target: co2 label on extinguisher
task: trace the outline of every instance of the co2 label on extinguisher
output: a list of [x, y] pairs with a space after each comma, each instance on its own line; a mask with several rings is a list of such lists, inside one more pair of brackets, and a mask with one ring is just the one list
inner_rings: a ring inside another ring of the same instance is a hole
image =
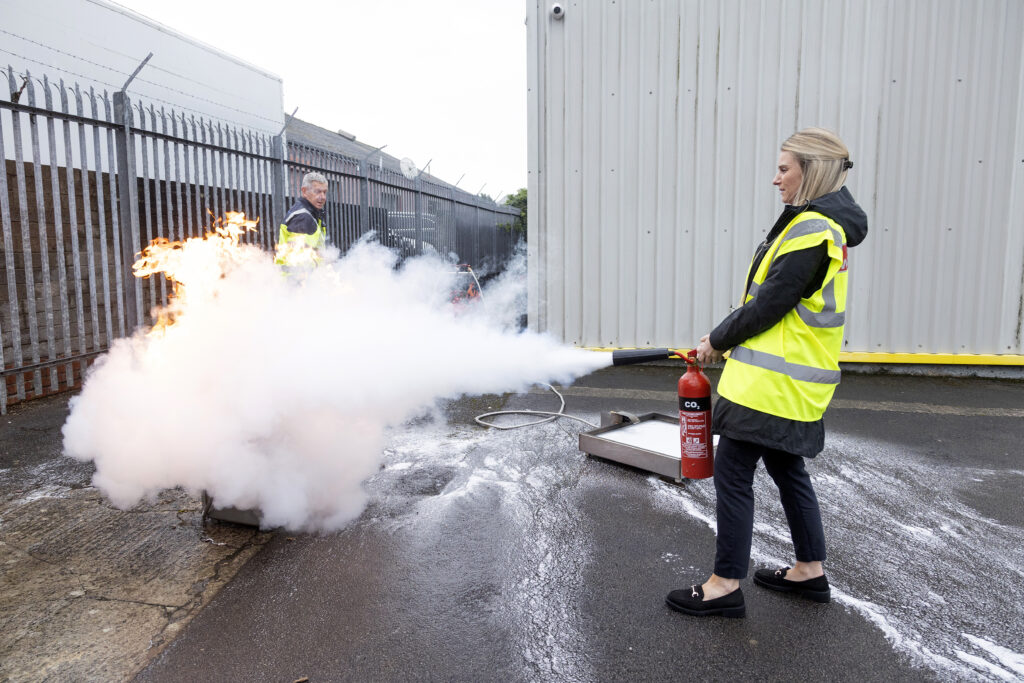
[[711, 397], [679, 397], [679, 401], [681, 436], [681, 456], [685, 458], [709, 458], [709, 450], [710, 428], [709, 421], [711, 402]]
[[692, 398], [694, 397], [685, 397], [679, 396], [679, 411], [709, 411], [711, 408], [711, 396]]

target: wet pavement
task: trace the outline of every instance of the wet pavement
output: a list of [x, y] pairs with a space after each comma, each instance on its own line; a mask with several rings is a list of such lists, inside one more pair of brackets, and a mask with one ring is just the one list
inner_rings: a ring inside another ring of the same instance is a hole
[[[447, 405], [443, 420], [417, 422], [394, 431], [380, 471], [365, 484], [373, 501], [360, 518], [341, 532], [321, 535], [263, 534], [235, 546], [269, 539], [218, 593], [207, 591], [177, 631], [128, 615], [122, 628], [161, 636], [155, 648], [119, 655], [129, 665], [97, 678], [127, 679], [143, 665], [138, 681], [229, 680], [331, 681], [446, 680], [566, 681], [719, 679], [932, 680], [1018, 680], [1024, 675], [1024, 385], [1016, 381], [846, 375], [826, 420], [826, 451], [808, 465], [823, 508], [834, 602], [820, 606], [744, 583], [746, 619], [691, 618], [665, 608], [665, 593], [704, 579], [715, 550], [712, 481], [677, 483], [579, 454], [576, 434], [586, 426], [568, 420], [506, 433], [478, 428], [472, 416], [501, 406], [551, 409], [558, 399], [542, 390], [522, 396], [469, 398]], [[141, 515], [111, 510], [87, 484], [88, 467], [59, 458], [51, 440], [34, 452], [29, 429], [8, 437], [33, 411], [31, 404], [4, 418], [0, 541], [11, 543], [15, 533], [22, 552], [59, 564], [72, 555], [83, 563], [99, 546], [74, 549], [93, 522], [87, 519], [68, 534], [18, 532], [43, 513], [28, 506], [83, 497], [109, 517], [106, 524], [164, 527], [169, 517], [183, 518], [177, 534], [187, 542], [161, 536], [167, 564], [184, 549], [214, 563], [228, 550], [201, 540], [206, 533], [252, 533], [233, 525], [196, 525], [193, 500], [179, 513], [172, 492]], [[567, 412], [597, 423], [603, 410], [674, 413], [676, 367], [633, 367], [596, 372], [566, 390]], [[9, 638], [14, 619], [3, 612], [0, 674], [17, 681], [47, 678], [15, 667], [25, 642], [54, 662], [82, 657], [85, 617], [52, 625], [46, 641]], [[762, 469], [756, 481], [755, 566], [791, 563], [791, 546], [774, 488]], [[131, 562], [114, 563], [88, 590], [114, 592], [140, 572]], [[188, 563], [170, 572], [154, 557], [140, 564], [148, 586], [190, 574]], [[4, 595], [24, 584], [23, 571], [4, 568]], [[34, 426], [45, 440], [60, 428], [58, 419]], [[143, 647], [143, 637], [116, 645], [123, 650]], [[153, 599], [165, 612], [177, 594]], [[43, 537], [57, 548], [42, 558]], [[197, 560], [193, 571], [209, 573], [209, 565]], [[18, 495], [8, 489], [13, 476], [21, 483]]]

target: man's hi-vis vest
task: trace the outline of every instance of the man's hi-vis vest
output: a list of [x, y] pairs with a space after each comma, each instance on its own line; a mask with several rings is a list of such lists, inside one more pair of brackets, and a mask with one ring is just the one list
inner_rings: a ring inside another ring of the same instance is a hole
[[[300, 208], [293, 211], [286, 216], [285, 220], [280, 226], [278, 244], [284, 244], [296, 242], [307, 246], [315, 250], [322, 249], [326, 243], [326, 230], [321, 220], [317, 219], [305, 208]], [[295, 233], [288, 230], [287, 223], [295, 216], [303, 213], [310, 215], [316, 221], [317, 229], [313, 234]], [[279, 265], [295, 265], [286, 262], [286, 252], [280, 252], [274, 262]]]
[[719, 394], [732, 402], [772, 415], [798, 421], [815, 421], [821, 418], [840, 380], [838, 358], [843, 338], [847, 292], [847, 249], [845, 232], [839, 224], [817, 212], [807, 211], [794, 218], [778, 236], [763, 258], [752, 280], [744, 299], [744, 304], [756, 298], [759, 288], [764, 282], [772, 262], [779, 256], [825, 243], [830, 261], [822, 286], [808, 298], [804, 298], [774, 326], [742, 343], [731, 350], [718, 386]]

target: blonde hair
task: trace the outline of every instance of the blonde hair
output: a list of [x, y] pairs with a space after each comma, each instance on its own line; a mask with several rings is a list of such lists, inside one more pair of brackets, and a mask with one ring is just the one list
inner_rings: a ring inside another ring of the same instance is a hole
[[840, 138], [834, 133], [825, 129], [812, 127], [799, 131], [788, 138], [781, 146], [781, 150], [789, 152], [799, 161], [803, 178], [792, 203], [796, 205], [801, 205], [824, 195], [838, 190], [844, 185], [848, 171], [853, 165], [849, 158], [849, 151]]

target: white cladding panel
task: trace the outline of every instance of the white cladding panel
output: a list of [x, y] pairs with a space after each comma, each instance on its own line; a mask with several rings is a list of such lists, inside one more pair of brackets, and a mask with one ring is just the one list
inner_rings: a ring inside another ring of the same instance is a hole
[[798, 128], [820, 126], [836, 130], [852, 152], [849, 188], [870, 217], [866, 243], [852, 251], [845, 351], [1021, 354], [1024, 241], [1024, 4], [1018, 0], [963, 1], [959, 0], [581, 0], [563, 3], [564, 19], [553, 18], [550, 3], [528, 0], [529, 64], [529, 212], [530, 325], [578, 346], [692, 346], [738, 303], [750, 256], [782, 208], [772, 181], [780, 143]]
[[[274, 75], [115, 4], [97, 0], [3, 0], [0, 15], [0, 68], [4, 69], [3, 87], [7, 87], [6, 70], [8, 63], [18, 72], [29, 71], [35, 78], [48, 77], [59, 108], [58, 79], [71, 87], [77, 82], [86, 92], [92, 86], [99, 92], [117, 92], [150, 51], [154, 55], [132, 83], [128, 92], [132, 101], [176, 111], [180, 115], [209, 118], [275, 135], [284, 127], [282, 80]], [[37, 83], [38, 97], [42, 102], [42, 85]]]

